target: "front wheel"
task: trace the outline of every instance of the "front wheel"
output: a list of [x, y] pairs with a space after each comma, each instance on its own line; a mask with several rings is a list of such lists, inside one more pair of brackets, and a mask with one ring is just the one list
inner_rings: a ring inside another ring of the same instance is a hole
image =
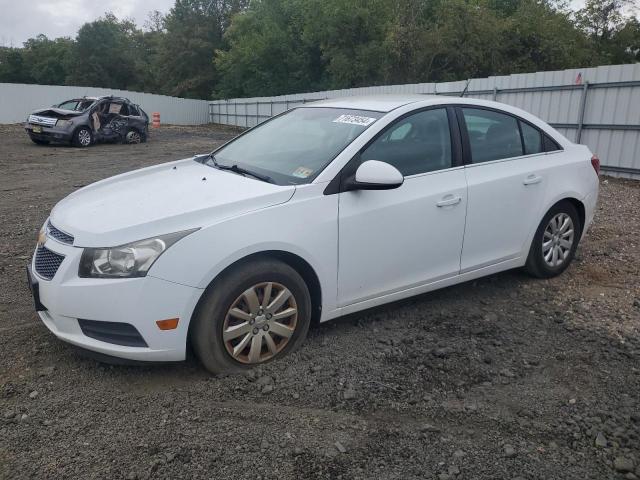
[[527, 272], [536, 277], [543, 278], [550, 278], [561, 274], [570, 264], [575, 254], [581, 234], [581, 227], [578, 214], [573, 204], [568, 201], [561, 201], [549, 210], [541, 222], [535, 234], [527, 260], [526, 267]]
[[90, 130], [85, 127], [81, 127], [74, 133], [73, 137], [72, 142], [74, 146], [83, 148], [88, 147], [92, 144], [93, 138]]
[[266, 259], [244, 264], [222, 275], [206, 292], [193, 319], [191, 341], [197, 356], [208, 370], [214, 373], [223, 373], [242, 370], [282, 357], [296, 349], [305, 339], [310, 324], [311, 304], [309, 291], [303, 279], [295, 269], [280, 261]]

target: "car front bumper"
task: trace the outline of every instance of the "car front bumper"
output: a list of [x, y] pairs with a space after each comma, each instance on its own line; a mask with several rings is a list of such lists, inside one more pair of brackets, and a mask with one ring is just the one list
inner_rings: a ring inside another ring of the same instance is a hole
[[30, 137], [38, 140], [47, 141], [51, 141], [68, 142], [72, 140], [73, 132], [73, 128], [69, 129], [68, 127], [62, 128], [56, 126], [50, 127], [32, 124], [27, 122], [24, 125], [25, 130]]
[[[189, 321], [203, 290], [175, 283], [150, 276], [128, 279], [97, 279], [79, 278], [77, 274], [80, 259], [83, 249], [62, 244], [49, 237], [43, 247], [64, 257], [54, 276], [49, 281], [37, 272], [34, 254], [29, 275], [38, 313], [45, 326], [61, 340], [104, 355], [138, 361], [179, 361], [185, 359]], [[161, 330], [155, 321], [179, 318], [177, 329]], [[131, 337], [122, 336], [122, 330], [132, 331], [129, 325], [135, 329], [143, 341], [130, 342]], [[114, 335], [95, 334], [103, 330], [101, 326], [106, 324], [117, 327]], [[98, 329], [88, 330], [86, 324], [99, 325]]]

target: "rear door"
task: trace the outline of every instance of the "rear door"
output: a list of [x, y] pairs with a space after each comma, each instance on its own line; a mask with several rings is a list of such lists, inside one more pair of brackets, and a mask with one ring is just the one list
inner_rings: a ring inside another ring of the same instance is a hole
[[461, 273], [517, 258], [526, 255], [527, 242], [540, 221], [548, 182], [555, 159], [545, 154], [545, 136], [537, 128], [514, 116], [496, 110], [477, 107], [459, 107], [458, 114], [467, 154], [467, 164], [465, 170], [469, 196], [465, 234], [461, 262]]

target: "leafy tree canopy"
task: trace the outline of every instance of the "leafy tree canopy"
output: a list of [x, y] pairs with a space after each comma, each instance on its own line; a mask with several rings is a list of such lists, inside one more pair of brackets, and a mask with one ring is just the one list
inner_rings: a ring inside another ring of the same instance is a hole
[[153, 11], [142, 29], [129, 19], [119, 19], [110, 13], [81, 27], [75, 38], [50, 39], [42, 34], [30, 39], [20, 48], [0, 47], [0, 82], [79, 85], [136, 90], [193, 98], [271, 95], [381, 84], [457, 80], [475, 77], [640, 61], [640, 26], [633, 0], [587, 0], [583, 9], [571, 12], [564, 0], [177, 0], [167, 15]]

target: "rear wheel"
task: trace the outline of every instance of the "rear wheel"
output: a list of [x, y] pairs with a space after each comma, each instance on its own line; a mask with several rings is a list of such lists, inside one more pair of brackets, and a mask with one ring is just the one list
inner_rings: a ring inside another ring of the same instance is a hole
[[83, 148], [88, 147], [92, 144], [93, 138], [90, 130], [86, 127], [82, 127], [75, 131], [72, 141], [74, 146]]
[[578, 214], [573, 204], [568, 201], [561, 201], [548, 211], [538, 227], [531, 246], [526, 265], [526, 269], [531, 275], [541, 278], [548, 278], [556, 276], [563, 272], [570, 264], [575, 254], [581, 234], [581, 227]]
[[126, 143], [131, 144], [137, 144], [142, 142], [143, 140], [142, 135], [137, 130], [133, 129], [129, 129], [125, 135], [125, 139]]
[[310, 324], [311, 304], [309, 291], [304, 281], [297, 271], [285, 263], [274, 260], [260, 260], [242, 265], [221, 276], [207, 291], [193, 320], [191, 339], [194, 350], [206, 368], [213, 373], [220, 373], [243, 370], [281, 357], [296, 349], [304, 341]]
[[33, 141], [32, 142], [38, 145], [48, 145], [49, 143], [49, 141], [47, 140], [43, 140], [32, 137], [29, 138]]

